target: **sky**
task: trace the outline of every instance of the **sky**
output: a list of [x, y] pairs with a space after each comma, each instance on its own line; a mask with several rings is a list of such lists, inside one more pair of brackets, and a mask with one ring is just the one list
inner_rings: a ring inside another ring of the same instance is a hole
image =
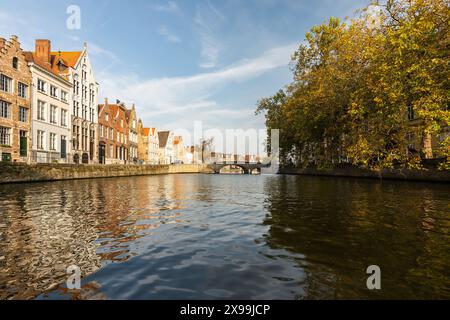
[[[203, 129], [264, 129], [264, 119], [263, 115], [255, 116], [254, 112], [259, 99], [272, 95], [293, 80], [290, 65], [291, 55], [304, 39], [304, 35], [312, 26], [322, 23], [330, 17], [351, 17], [355, 11], [367, 5], [370, 0], [150, 0], [84, 0], [80, 1], [40, 0], [0, 0], [0, 36], [6, 38], [13, 34], [18, 36], [24, 50], [34, 50], [34, 39], [51, 39], [53, 51], [80, 51], [86, 41], [95, 76], [100, 86], [99, 104], [108, 96], [110, 102], [118, 99], [128, 104], [135, 103], [138, 114], [146, 126], [162, 129], [178, 129], [193, 130], [195, 121], [201, 121]], [[80, 29], [67, 28], [67, 21], [72, 14], [66, 11], [71, 4], [80, 8]]]

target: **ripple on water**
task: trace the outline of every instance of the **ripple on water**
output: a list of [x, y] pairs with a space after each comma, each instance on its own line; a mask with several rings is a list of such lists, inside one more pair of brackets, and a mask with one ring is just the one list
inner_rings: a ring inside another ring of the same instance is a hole
[[[450, 231], [448, 211], [450, 197], [447, 186], [415, 183], [285, 176], [245, 176], [170, 175], [160, 176], [72, 181], [24, 185], [0, 186], [0, 299], [15, 298], [32, 298], [49, 291], [37, 298], [126, 299], [305, 299], [340, 298], [450, 298]], [[372, 264], [379, 264], [383, 272], [383, 293], [368, 292], [365, 286], [365, 268]], [[68, 265], [79, 265], [84, 276], [82, 289], [79, 293], [68, 292], [64, 285]]]

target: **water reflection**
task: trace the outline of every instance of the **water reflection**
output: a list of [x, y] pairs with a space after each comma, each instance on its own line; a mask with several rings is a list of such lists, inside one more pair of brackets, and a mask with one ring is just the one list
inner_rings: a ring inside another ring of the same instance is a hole
[[195, 191], [196, 186], [183, 179], [175, 179], [171, 176], [163, 176], [153, 179], [130, 179], [73, 181], [42, 184], [3, 186], [0, 189], [1, 204], [0, 209], [0, 299], [15, 298], [29, 298], [65, 280], [67, 266], [77, 265], [82, 269], [84, 274], [90, 274], [108, 263], [126, 261], [138, 252], [139, 239], [149, 234], [163, 224], [181, 221], [182, 197], [183, 190]]
[[[57, 182], [53, 183], [0, 186], [0, 299], [34, 298], [69, 299], [269, 299], [368, 298], [449, 298], [450, 234], [448, 186], [357, 180], [279, 176], [166, 175], [160, 176]], [[369, 292], [365, 286], [365, 269], [372, 264], [380, 265], [382, 272], [382, 292]], [[77, 264], [83, 272], [82, 290], [71, 291], [65, 288], [66, 267]]]
[[[448, 186], [393, 182], [375, 183], [371, 181], [322, 178], [301, 178], [284, 175], [269, 186], [267, 206], [270, 213], [265, 222], [270, 228], [267, 240], [271, 247], [287, 249], [291, 252], [304, 255], [297, 263], [308, 274], [304, 298], [450, 298], [450, 262], [449, 199]], [[382, 272], [382, 290], [370, 292], [365, 288], [365, 269], [372, 264], [380, 265]]]

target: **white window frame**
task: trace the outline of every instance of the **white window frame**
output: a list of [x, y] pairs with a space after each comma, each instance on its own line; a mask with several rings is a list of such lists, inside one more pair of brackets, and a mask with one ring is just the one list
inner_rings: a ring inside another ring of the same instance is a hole
[[9, 77], [3, 74], [0, 74], [0, 90], [6, 92], [11, 93], [12, 91], [12, 78]]
[[67, 110], [63, 109], [61, 109], [61, 126], [67, 127], [68, 126], [67, 119]]
[[37, 89], [39, 92], [46, 93], [46, 82], [44, 80], [38, 79], [37, 82]]
[[56, 133], [50, 133], [49, 136], [49, 150], [52, 151], [57, 151], [57, 144], [56, 146], [57, 137]]
[[25, 84], [21, 82], [18, 82], [18, 96], [22, 98], [27, 99], [28, 97], [28, 85]]
[[58, 110], [57, 106], [53, 105], [50, 105], [50, 119], [49, 119], [51, 124], [58, 124], [57, 119], [57, 108]]
[[44, 101], [38, 100], [37, 107], [37, 120], [46, 121], [45, 113], [46, 107], [46, 103]]
[[37, 134], [36, 145], [37, 149], [42, 150], [44, 150], [45, 132], [41, 130], [37, 130]]
[[29, 122], [28, 121], [28, 109], [22, 106], [19, 106], [19, 121], [25, 123]]
[[0, 126], [0, 145], [3, 146], [11, 146], [11, 128], [2, 126]]
[[9, 102], [2, 100], [0, 100], [0, 118], [4, 118], [9, 119], [11, 116], [11, 105]]

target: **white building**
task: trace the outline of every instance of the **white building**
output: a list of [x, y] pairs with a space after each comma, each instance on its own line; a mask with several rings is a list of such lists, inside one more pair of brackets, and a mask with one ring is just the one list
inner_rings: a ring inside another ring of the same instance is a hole
[[174, 136], [173, 132], [169, 131], [160, 131], [162, 132], [158, 132], [159, 146], [159, 163], [162, 164], [172, 164], [175, 159], [173, 146]]
[[36, 40], [35, 48], [35, 52], [25, 52], [24, 54], [30, 68], [32, 75], [32, 119], [31, 123], [32, 137], [32, 144], [31, 161], [39, 163], [50, 163], [54, 162], [63, 163], [67, 163], [71, 162], [71, 146], [70, 142], [71, 136], [71, 123], [72, 103], [71, 98], [72, 84], [60, 73], [67, 67], [66, 63], [59, 54], [51, 54], [51, 45], [49, 40]]
[[160, 155], [159, 154], [159, 136], [158, 132], [156, 128], [150, 128], [149, 132], [148, 141], [148, 164], [150, 164], [154, 165], [159, 164]]
[[181, 136], [175, 136], [173, 142], [174, 162], [177, 163], [186, 163], [187, 161], [186, 156], [186, 152], [184, 144], [183, 137]]
[[58, 53], [68, 67], [62, 72], [66, 75], [73, 86], [72, 95], [73, 100], [72, 123], [72, 135], [71, 139], [73, 163], [98, 163], [98, 84], [95, 79], [90, 61], [88, 55], [87, 46], [85, 43], [83, 51], [69, 52], [60, 52]]

